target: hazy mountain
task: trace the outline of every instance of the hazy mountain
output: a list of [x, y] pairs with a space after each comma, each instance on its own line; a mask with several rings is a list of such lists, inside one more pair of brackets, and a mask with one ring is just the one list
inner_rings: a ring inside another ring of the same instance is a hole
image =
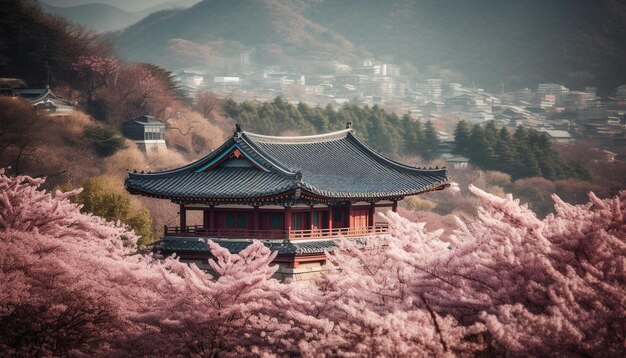
[[495, 89], [503, 85], [507, 88], [525, 86], [548, 81], [564, 83], [573, 86], [596, 85], [608, 90], [626, 81], [626, 6], [626, 2], [617, 0], [526, 0], [522, 1], [462, 0], [395, 0], [383, 2], [372, 0], [346, 0], [340, 1], [321, 0], [312, 2], [304, 16], [340, 33], [356, 44], [361, 45], [378, 55], [389, 55], [400, 61], [404, 60], [413, 61], [423, 72], [429, 65], [457, 70], [465, 75], [466, 80]]
[[110, 5], [98, 3], [89, 4], [70, 7], [57, 7], [41, 3], [42, 9], [49, 13], [67, 18], [72, 21], [88, 27], [96, 31], [103, 32], [121, 29], [137, 22], [142, 18], [139, 14], [131, 13]]
[[[188, 8], [196, 4], [202, 0], [170, 0], [161, 2], [159, 1], [155, 1], [147, 2], [146, 5], [150, 3], [156, 3], [147, 7], [137, 11], [134, 13], [141, 15], [141, 19], [142, 18], [152, 13], [164, 10], [181, 9]], [[126, 3], [130, 3], [127, 0]]]
[[[56, 15], [62, 16], [74, 22], [81, 24], [99, 32], [113, 31], [122, 29], [135, 23], [150, 14], [155, 12], [169, 9], [189, 7], [198, 2], [198, 0], [174, 0], [161, 2], [157, 1], [140, 1], [132, 6], [128, 6], [134, 2], [122, 2], [110, 1], [106, 4], [93, 2], [95, 0], [76, 0], [68, 2], [49, 0], [39, 2], [41, 7], [47, 12]], [[128, 11], [116, 6], [118, 2], [125, 8], [138, 9], [135, 11]], [[58, 3], [64, 6], [54, 6], [49, 3]], [[79, 4], [74, 6], [66, 6], [69, 4]]]
[[143, 12], [152, 8], [152, 12], [167, 9], [174, 7], [189, 7], [201, 0], [94, 0], [39, 0], [39, 2], [56, 7], [73, 7], [83, 5], [92, 4], [98, 2], [106, 3], [106, 4], [128, 12]]
[[188, 9], [164, 11], [153, 14], [136, 24], [124, 30], [115, 36], [116, 42], [122, 56], [135, 60], [149, 60], [161, 65], [172, 67], [195, 65], [199, 65], [226, 69], [239, 59], [240, 53], [253, 51], [256, 58], [264, 63], [300, 66], [313, 66], [334, 61], [348, 61], [358, 58], [358, 53], [352, 44], [339, 34], [309, 20], [300, 14], [302, 9], [293, 2], [287, 2], [279, 0], [205, 0]]
[[472, 81], [491, 90], [533, 85], [539, 82], [554, 81], [572, 86], [595, 85], [607, 90], [626, 81], [626, 4], [618, 0], [526, 0], [522, 1], [462, 0], [341, 0], [245, 0], [239, 1], [205, 0], [189, 9], [156, 13], [115, 36], [121, 54], [133, 59], [152, 61], [171, 67], [208, 63], [227, 68], [237, 53], [256, 47], [259, 62], [289, 62], [290, 58], [320, 61], [331, 59], [346, 61], [367, 53], [399, 63], [411, 63], [425, 76], [448, 76], [458, 79], [460, 73], [467, 84]]

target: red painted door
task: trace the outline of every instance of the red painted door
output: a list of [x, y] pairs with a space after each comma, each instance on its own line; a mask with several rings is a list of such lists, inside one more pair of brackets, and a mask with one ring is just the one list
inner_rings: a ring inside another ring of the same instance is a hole
[[351, 227], [354, 228], [353, 232], [358, 233], [363, 233], [367, 231], [368, 223], [368, 209], [351, 209]]

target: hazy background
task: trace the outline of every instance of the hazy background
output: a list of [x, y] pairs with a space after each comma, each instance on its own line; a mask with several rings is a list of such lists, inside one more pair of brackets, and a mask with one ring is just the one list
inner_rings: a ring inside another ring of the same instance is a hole
[[604, 94], [626, 81], [626, 5], [624, 1], [610, 0], [526, 0], [522, 1], [460, 0], [391, 0], [387, 1], [369, 0], [240, 0], [121, 1], [106, 1], [106, 5], [93, 3], [88, 0], [42, 0], [46, 11], [62, 15], [99, 31], [118, 31], [109, 35], [115, 41], [119, 55], [126, 59], [155, 63], [171, 70], [196, 66], [206, 72], [230, 72], [242, 70], [236, 67], [241, 53], [253, 52], [256, 65], [291, 66], [294, 71], [329, 72], [334, 66], [368, 56], [401, 65], [403, 74], [461, 81], [496, 92], [536, 85], [541, 82], [561, 83], [572, 88], [595, 86]]

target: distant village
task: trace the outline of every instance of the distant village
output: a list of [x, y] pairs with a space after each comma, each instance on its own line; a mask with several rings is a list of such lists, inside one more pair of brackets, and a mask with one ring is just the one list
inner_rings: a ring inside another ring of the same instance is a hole
[[309, 74], [289, 72], [276, 67], [251, 67], [251, 54], [245, 53], [240, 56], [241, 68], [249, 67], [250, 71], [241, 74], [216, 76], [188, 69], [181, 70], [175, 73], [182, 92], [192, 100], [199, 91], [211, 91], [223, 97], [262, 102], [280, 96], [292, 103], [301, 101], [311, 105], [330, 105], [339, 106], [349, 102], [370, 106], [377, 105], [400, 114], [408, 113], [412, 119], [425, 121], [432, 120], [440, 130], [440, 140], [445, 141], [452, 140], [450, 132], [441, 129], [450, 127], [437, 122], [456, 123], [459, 119], [475, 124], [493, 120], [497, 126], [514, 128], [521, 126], [543, 132], [554, 142], [566, 142], [582, 139], [591, 140], [608, 149], [626, 145], [626, 84], [615, 89], [614, 96], [600, 98], [595, 87], [586, 87], [582, 91], [571, 90], [560, 84], [541, 83], [534, 89], [527, 88], [496, 94], [472, 87], [435, 78], [417, 82], [401, 74], [399, 66], [370, 58], [359, 61], [352, 65], [337, 65], [334, 74]]
[[[277, 67], [251, 67], [251, 54], [245, 53], [240, 56], [241, 68], [251, 69], [243, 74], [216, 76], [189, 69], [175, 71], [174, 77], [182, 94], [192, 102], [199, 92], [214, 92], [218, 97], [259, 102], [270, 101], [279, 96], [292, 103], [302, 102], [312, 105], [331, 105], [338, 107], [346, 103], [371, 106], [376, 105], [399, 114], [408, 114], [412, 120], [432, 121], [436, 126], [443, 148], [439, 151], [450, 164], [456, 167], [467, 165], [467, 158], [450, 155], [446, 147], [452, 147], [453, 137], [452, 128], [461, 119], [473, 125], [493, 120], [498, 128], [507, 127], [513, 129], [521, 126], [543, 132], [553, 142], [569, 142], [577, 140], [590, 140], [605, 150], [609, 162], [626, 155], [626, 85], [618, 86], [611, 97], [599, 97], [595, 87], [585, 87], [582, 91], [569, 89], [560, 84], [541, 83], [534, 89], [527, 88], [496, 94], [487, 92], [482, 89], [434, 78], [418, 81], [401, 74], [399, 66], [370, 58], [351, 65], [337, 65], [334, 74], [305, 74], [281, 70]], [[164, 138], [165, 125], [147, 114], [138, 118], [130, 118], [124, 126], [123, 135], [136, 142], [144, 152], [159, 152], [166, 149]], [[54, 115], [66, 115], [72, 112], [72, 104], [57, 95], [49, 88], [25, 88], [4, 86], [0, 91], [1, 95], [19, 97], [32, 103], [39, 111]], [[15, 79], [2, 79], [5, 85]]]

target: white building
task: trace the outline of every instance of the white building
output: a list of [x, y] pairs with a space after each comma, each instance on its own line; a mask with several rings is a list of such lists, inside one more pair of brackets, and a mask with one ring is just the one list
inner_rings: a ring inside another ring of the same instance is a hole
[[554, 142], [569, 142], [574, 141], [573, 137], [571, 135], [568, 131], [563, 130], [549, 129], [542, 129], [539, 131], [545, 134], [546, 134], [549, 139]]

